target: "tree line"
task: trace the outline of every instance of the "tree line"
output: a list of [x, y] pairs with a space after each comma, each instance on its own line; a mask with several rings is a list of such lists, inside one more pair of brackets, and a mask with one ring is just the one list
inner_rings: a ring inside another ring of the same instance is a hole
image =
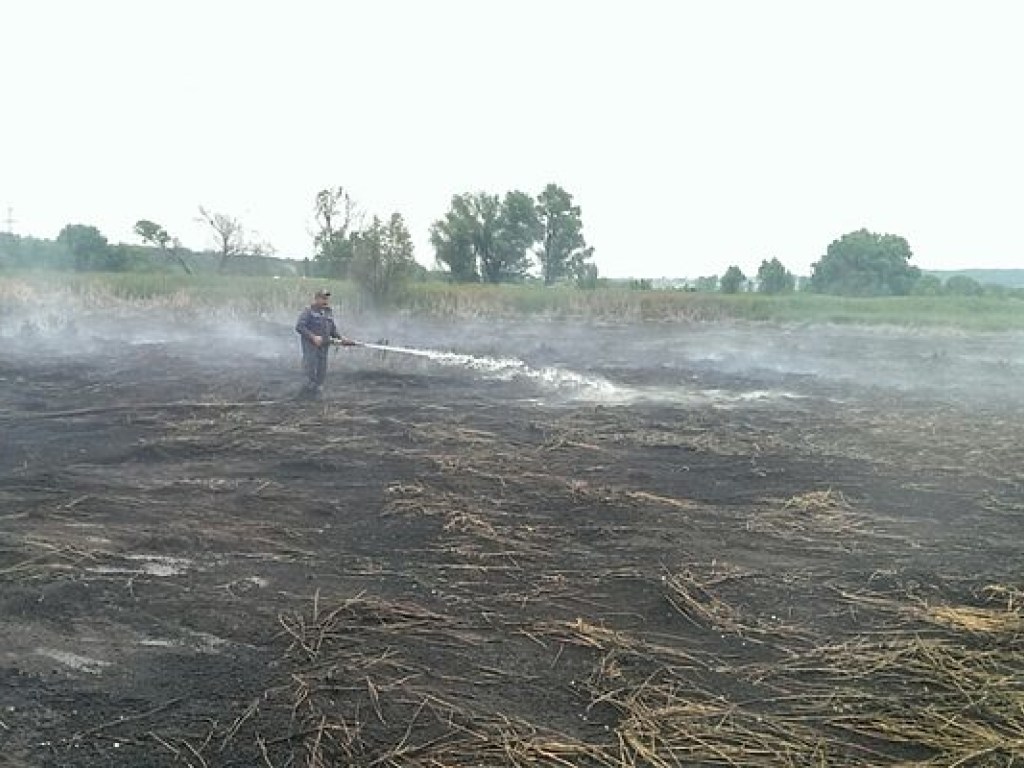
[[[447, 280], [460, 283], [522, 283], [535, 274], [546, 286], [563, 280], [597, 285], [597, 268], [590, 260], [594, 252], [584, 239], [581, 209], [566, 190], [556, 184], [548, 184], [536, 198], [516, 189], [501, 195], [481, 191], [454, 195], [445, 214], [430, 226], [430, 241], [434, 251], [436, 272]], [[315, 198], [316, 235], [314, 264], [318, 275], [353, 279], [360, 284], [377, 286], [371, 293], [380, 294], [389, 280], [396, 283], [415, 269], [411, 239], [401, 214], [395, 213], [385, 222], [374, 216], [368, 225], [359, 205], [342, 186], [322, 190]], [[381, 249], [366, 248], [379, 241]]]
[[[0, 266], [106, 271], [176, 269], [190, 275], [196, 272], [255, 274], [301, 273], [305, 275], [353, 280], [378, 302], [387, 302], [406, 280], [433, 277], [459, 283], [519, 283], [533, 280], [548, 285], [563, 282], [590, 289], [598, 286], [598, 269], [591, 259], [595, 250], [584, 239], [582, 212], [570, 193], [552, 182], [535, 197], [516, 189], [500, 195], [483, 191], [453, 195], [447, 211], [431, 225], [429, 233], [436, 269], [429, 271], [416, 262], [412, 236], [401, 213], [368, 216], [343, 186], [322, 189], [313, 199], [313, 257], [300, 261], [274, 258], [274, 247], [260, 238], [235, 217], [199, 206], [197, 220], [206, 225], [214, 248], [192, 251], [160, 224], [150, 219], [138, 219], [133, 229], [141, 245], [113, 244], [93, 225], [68, 224], [51, 240], [0, 233]], [[862, 229], [839, 236], [812, 266], [809, 278], [798, 278], [777, 258], [763, 260], [755, 275], [749, 277], [733, 264], [720, 276], [701, 277], [687, 284], [689, 290], [731, 293], [754, 291], [766, 294], [784, 294], [799, 290], [841, 296], [940, 296], [1022, 295], [1024, 290], [982, 283], [958, 274], [944, 281], [910, 264], [913, 256], [908, 240], [896, 234], [879, 234]], [[634, 289], [651, 289], [652, 280], [633, 280]]]
[[0, 268], [73, 270], [83, 272], [108, 272], [180, 270], [187, 274], [222, 272], [251, 275], [269, 275], [282, 273], [282, 267], [294, 263], [281, 259], [275, 259], [258, 246], [237, 251], [229, 239], [226, 257], [223, 252], [208, 249], [199, 251], [186, 248], [162, 226], [148, 220], [139, 220], [134, 229], [142, 244], [111, 243], [96, 226], [81, 224], [66, 224], [54, 239], [0, 233]]
[[[918, 296], [940, 296], [1024, 295], [1022, 291], [998, 285], [986, 285], [964, 275], [955, 275], [944, 281], [934, 275], [924, 273], [910, 262], [913, 255], [908, 241], [899, 235], [875, 233], [863, 228], [843, 235], [829, 245], [824, 255], [811, 265], [811, 274], [802, 287], [808, 292], [849, 297]], [[797, 289], [797, 278], [777, 258], [762, 261], [754, 279], [748, 278], [737, 265], [730, 266], [721, 277], [699, 278], [695, 286], [696, 290], [718, 290], [724, 293], [737, 293], [747, 289], [768, 294], [790, 293]]]
[[[499, 195], [483, 192], [453, 195], [448, 211], [430, 226], [430, 241], [435, 251], [435, 275], [454, 282], [505, 283], [537, 279], [548, 285], [565, 280], [596, 287], [599, 272], [590, 260], [594, 249], [584, 239], [581, 209], [566, 190], [556, 184], [548, 184], [536, 198], [518, 190]], [[120, 271], [157, 266], [178, 269], [191, 276], [201, 262], [204, 271], [253, 273], [252, 264], [266, 261], [294, 268], [297, 262], [274, 258], [273, 246], [253, 235], [237, 217], [200, 206], [197, 220], [207, 226], [214, 248], [199, 252], [189, 249], [160, 223], [150, 219], [137, 219], [133, 230], [142, 245], [110, 244], [97, 227], [84, 224], [67, 224], [53, 241], [0, 234], [0, 265], [75, 269], [79, 271]], [[319, 190], [312, 203], [316, 229], [313, 238], [313, 258], [298, 262], [302, 275], [354, 280], [376, 301], [385, 302], [406, 280], [427, 277], [427, 271], [415, 260], [413, 238], [402, 214], [396, 211], [385, 217], [367, 214], [343, 186]]]

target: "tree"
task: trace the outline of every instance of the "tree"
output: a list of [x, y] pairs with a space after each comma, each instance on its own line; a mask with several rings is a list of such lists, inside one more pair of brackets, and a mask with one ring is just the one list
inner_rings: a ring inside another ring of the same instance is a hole
[[317, 225], [317, 231], [314, 237], [316, 252], [315, 258], [325, 275], [340, 278], [348, 276], [354, 253], [354, 233], [362, 226], [362, 214], [354, 200], [342, 186], [322, 189], [315, 197], [315, 217]]
[[714, 292], [718, 290], [719, 286], [719, 278], [715, 275], [707, 276], [698, 277], [695, 284], [696, 291], [701, 292]]
[[60, 232], [57, 237], [57, 242], [61, 245], [71, 254], [74, 268], [81, 271], [93, 269], [101, 269], [109, 267], [108, 260], [109, 249], [106, 237], [94, 226], [78, 224], [67, 224]]
[[480, 278], [484, 281], [494, 283], [500, 282], [503, 270], [503, 265], [497, 242], [501, 204], [498, 196], [482, 192], [462, 196], [464, 204], [459, 206], [457, 214], [466, 217], [463, 226], [470, 236], [470, 240]]
[[192, 275], [192, 271], [182, 253], [182, 248], [179, 240], [171, 236], [165, 228], [149, 220], [140, 220], [135, 223], [134, 231], [144, 242], [158, 248], [163, 256], [172, 259], [178, 263], [187, 275]]
[[351, 272], [354, 279], [378, 305], [384, 305], [416, 267], [412, 238], [402, 216], [396, 212], [390, 218], [386, 225], [375, 215], [369, 227], [353, 236], [354, 249]]
[[944, 287], [946, 294], [957, 296], [982, 296], [985, 292], [985, 287], [978, 281], [966, 275], [953, 275], [946, 280]]
[[[532, 266], [531, 252], [544, 233], [531, 195], [515, 190], [507, 193], [501, 202], [490, 265], [490, 270], [482, 269], [486, 279], [492, 282], [522, 281]], [[595, 266], [592, 276], [596, 286], [597, 275]], [[586, 277], [592, 277], [589, 271]]]
[[435, 222], [430, 228], [430, 239], [435, 251], [435, 260], [440, 268], [446, 268], [452, 280], [459, 282], [479, 282], [479, 275], [477, 265], [477, 245], [478, 239], [476, 221], [468, 195], [454, 195], [450, 207], [444, 218]]
[[920, 296], [937, 296], [942, 295], [944, 291], [942, 281], [938, 276], [931, 274], [922, 274], [915, 283], [912, 291], [913, 295]]
[[548, 184], [537, 199], [537, 213], [540, 224], [541, 242], [537, 253], [545, 286], [563, 278], [582, 275], [585, 262], [593, 255], [593, 248], [587, 246], [582, 233], [581, 207], [573, 205], [571, 195], [557, 184]]
[[720, 281], [720, 289], [722, 293], [733, 294], [738, 293], [742, 284], [746, 281], [746, 277], [738, 266], [732, 265], [725, 272]]
[[771, 261], [763, 260], [757, 274], [759, 285], [759, 292], [770, 294], [779, 294], [793, 291], [796, 283], [795, 276], [785, 268], [777, 258], [773, 258]]
[[532, 198], [521, 191], [510, 191], [502, 199], [498, 195], [481, 192], [453, 196], [449, 210], [443, 219], [435, 222], [430, 231], [437, 262], [447, 266], [453, 279], [462, 282], [481, 280], [485, 282], [496, 283], [523, 280], [531, 265], [531, 250], [540, 237], [540, 225]]
[[229, 262], [233, 259], [245, 256], [254, 257], [273, 255], [273, 247], [267, 243], [251, 240], [239, 220], [225, 214], [212, 212], [200, 206], [200, 220], [208, 224], [213, 231], [217, 245], [217, 251], [220, 256], [217, 269], [218, 273], [224, 273]]
[[909, 295], [920, 274], [919, 268], [908, 265], [912, 255], [908, 242], [901, 236], [887, 234], [881, 235], [862, 229], [844, 235], [829, 246], [825, 255], [812, 266], [810, 289], [814, 292], [853, 296]]

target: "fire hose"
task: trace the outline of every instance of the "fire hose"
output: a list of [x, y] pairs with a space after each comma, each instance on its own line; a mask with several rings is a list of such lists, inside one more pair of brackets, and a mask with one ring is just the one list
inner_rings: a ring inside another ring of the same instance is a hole
[[391, 346], [386, 338], [374, 343], [357, 341], [346, 337], [338, 339], [330, 339], [333, 346], [364, 348], [384, 352], [392, 352], [420, 356], [431, 356], [435, 353], [426, 350], [397, 346]]

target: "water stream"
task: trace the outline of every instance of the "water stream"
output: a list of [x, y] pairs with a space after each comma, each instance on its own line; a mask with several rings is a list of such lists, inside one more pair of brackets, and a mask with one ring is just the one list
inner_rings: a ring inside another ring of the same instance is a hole
[[428, 359], [441, 365], [462, 367], [499, 380], [528, 379], [560, 390], [573, 391], [585, 391], [593, 394], [611, 396], [619, 391], [618, 387], [603, 377], [582, 374], [571, 370], [549, 366], [535, 369], [519, 358], [504, 357], [500, 358], [445, 351], [368, 343], [359, 343], [361, 347], [378, 351], [411, 355]]

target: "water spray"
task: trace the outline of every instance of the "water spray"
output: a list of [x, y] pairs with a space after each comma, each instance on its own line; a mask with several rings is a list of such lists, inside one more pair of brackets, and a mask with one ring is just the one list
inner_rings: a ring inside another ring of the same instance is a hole
[[585, 375], [566, 369], [554, 367], [532, 368], [524, 361], [517, 358], [498, 358], [437, 350], [392, 346], [385, 340], [376, 343], [364, 342], [344, 338], [331, 342], [338, 346], [363, 348], [377, 351], [384, 354], [391, 352], [424, 358], [442, 365], [461, 367], [479, 372], [489, 377], [501, 379], [524, 378], [561, 389], [584, 390], [594, 394], [607, 396], [617, 391], [615, 385], [603, 378]]

